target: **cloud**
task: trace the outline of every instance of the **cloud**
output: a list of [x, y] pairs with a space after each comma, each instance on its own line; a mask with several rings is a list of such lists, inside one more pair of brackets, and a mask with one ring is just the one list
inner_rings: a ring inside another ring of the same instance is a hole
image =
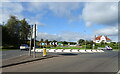
[[109, 38], [113, 41], [117, 42], [118, 40], [118, 26], [113, 26], [115, 27], [112, 26], [110, 27], [109, 27], [97, 30], [94, 34], [95, 35], [105, 35], [109, 37], [107, 38]]
[[43, 39], [54, 40], [60, 41], [62, 39], [61, 36], [57, 35], [51, 34], [40, 32], [38, 32], [37, 35], [37, 40]]
[[113, 25], [117, 23], [118, 21], [117, 22], [118, 16], [118, 4], [114, 2], [102, 2], [94, 3], [96, 2], [92, 3], [86, 3], [82, 13], [82, 16], [84, 20], [85, 21], [87, 26], [92, 26], [88, 23], [94, 24], [98, 24], [109, 25]]
[[86, 26], [88, 27], [92, 26], [92, 23], [90, 22], [86, 22]]
[[95, 34], [99, 35], [103, 35], [114, 36], [118, 36], [118, 26], [113, 26], [115, 27], [111, 26], [106, 28], [100, 29], [95, 31]]
[[[47, 25], [43, 23], [38, 20], [32, 19], [30, 18], [29, 20], [28, 18], [26, 19], [30, 26], [31, 25], [37, 24], [35, 25], [39, 26], [45, 26]], [[32, 20], [32, 21], [31, 22], [31, 20]]]
[[14, 2], [16, 3], [7, 2], [3, 2], [1, 6], [0, 4], [0, 11], [3, 11], [1, 12], [0, 13], [0, 18], [2, 18], [2, 20], [0, 22], [1, 24], [3, 21], [6, 22], [8, 20], [10, 15], [14, 15], [18, 17], [20, 19], [24, 18], [22, 17], [24, 16], [20, 14], [23, 12], [24, 8], [21, 3], [18, 3]]
[[[32, 24], [36, 24], [40, 26], [42, 26], [47, 25], [39, 21], [42, 16], [42, 15], [38, 13], [38, 15], [37, 13], [34, 17], [32, 16], [27, 16], [22, 14], [25, 12], [26, 12], [26, 7], [24, 6], [23, 5], [21, 2], [3, 2], [0, 6], [0, 12], [1, 10], [0, 14], [0, 18], [3, 20], [0, 20], [1, 25], [3, 22], [4, 21], [6, 23], [10, 16], [13, 15], [17, 17], [18, 19], [22, 20], [23, 18], [27, 18], [26, 19], [30, 25]], [[30, 7], [29, 6], [29, 8], [30, 8]]]
[[[49, 33], [39, 32], [37, 33], [38, 35], [37, 35], [37, 40], [40, 40], [42, 37], [43, 39], [48, 39], [48, 40], [57, 40], [57, 41], [78, 41], [79, 39], [90, 39], [91, 37], [88, 37], [89, 35], [85, 35], [86, 34], [80, 33], [80, 32], [63, 32], [59, 34], [48, 34]], [[87, 37], [88, 37], [88, 38]]]
[[27, 6], [31, 6], [32, 7], [28, 7], [27, 10], [31, 12], [42, 14], [43, 16], [47, 14], [47, 13], [51, 13], [54, 17], [55, 16], [62, 18], [68, 19], [69, 22], [72, 22], [79, 19], [78, 15], [74, 15], [73, 11], [74, 13], [75, 11], [80, 9], [83, 5], [83, 4], [79, 2], [74, 3], [66, 2], [68, 3], [64, 2], [56, 2], [58, 3], [54, 2], [31, 2], [27, 4], [29, 5]]

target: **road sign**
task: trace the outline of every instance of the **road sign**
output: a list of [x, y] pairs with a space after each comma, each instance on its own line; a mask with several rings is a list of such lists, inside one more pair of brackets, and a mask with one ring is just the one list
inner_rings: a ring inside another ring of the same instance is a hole
[[49, 44], [51, 45], [51, 41]]
[[42, 43], [42, 45], [45, 45], [45, 43]]
[[57, 45], [57, 41], [55, 44]]
[[51, 44], [54, 45], [54, 42]]
[[[35, 25], [33, 25], [33, 31], [32, 38], [36, 38], [34, 37], [37, 36], [37, 26]], [[35, 34], [36, 34], [36, 35], [35, 36]]]

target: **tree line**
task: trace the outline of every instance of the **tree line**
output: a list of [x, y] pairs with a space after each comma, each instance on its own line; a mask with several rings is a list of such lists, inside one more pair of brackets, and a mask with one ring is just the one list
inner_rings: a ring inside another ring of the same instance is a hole
[[25, 18], [21, 20], [19, 19], [15, 16], [10, 16], [10, 17], [5, 24], [3, 22], [2, 27], [2, 44], [3, 48], [13, 48], [11, 47], [17, 48], [15, 47], [20, 48], [17, 46], [20, 46], [20, 44], [28, 43], [27, 42], [30, 35], [30, 26], [26, 20]]

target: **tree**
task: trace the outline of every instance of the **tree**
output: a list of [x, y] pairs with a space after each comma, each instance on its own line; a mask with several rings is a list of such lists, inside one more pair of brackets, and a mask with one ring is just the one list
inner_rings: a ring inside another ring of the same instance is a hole
[[[11, 46], [19, 48], [19, 45], [22, 43], [27, 43], [28, 38], [30, 30], [29, 31], [30, 27], [25, 19], [21, 20], [20, 22], [19, 18], [18, 20], [16, 16], [10, 16], [10, 17], [4, 26], [3, 24], [2, 27], [2, 34], [3, 42], [3, 46]], [[24, 42], [25, 41], [27, 42]]]
[[42, 40], [41, 38], [40, 43], [44, 42], [43, 38]]
[[68, 43], [67, 41], [63, 41], [62, 43], [64, 46], [69, 44]]
[[26, 43], [28, 39], [28, 38], [30, 35], [30, 27], [26, 20], [25, 21], [25, 17], [24, 19], [20, 21], [21, 26], [20, 27], [20, 38], [22, 42], [22, 43]]
[[103, 48], [105, 46], [105, 42], [103, 41], [101, 41], [100, 44]]
[[80, 39], [79, 41], [78, 39], [78, 43], [82, 45], [85, 44], [85, 40], [84, 39]]
[[48, 46], [49, 42], [47, 38], [44, 42], [47, 43]]
[[2, 25], [2, 45], [4, 46], [8, 46], [6, 45], [10, 44], [9, 38], [10, 38], [8, 34], [8, 32], [7, 27]]
[[19, 45], [20, 41], [19, 37], [20, 39], [19, 31], [20, 33], [20, 24], [18, 19], [14, 16], [10, 16], [10, 18], [5, 25], [7, 30], [6, 30], [9, 36], [7, 37], [9, 37], [9, 41], [11, 44], [12, 45]]

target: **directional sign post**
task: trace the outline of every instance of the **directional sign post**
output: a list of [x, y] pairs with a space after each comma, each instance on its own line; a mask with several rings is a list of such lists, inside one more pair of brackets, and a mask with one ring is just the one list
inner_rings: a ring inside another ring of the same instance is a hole
[[30, 30], [30, 43], [29, 52], [29, 56], [31, 56], [31, 49], [32, 45], [31, 47], [32, 43], [32, 36], [33, 30], [32, 32], [33, 28], [33, 25], [31, 25]]
[[35, 53], [36, 45], [36, 23], [33, 27], [33, 32], [34, 44], [34, 56], [32, 57], [36, 58], [36, 51]]

